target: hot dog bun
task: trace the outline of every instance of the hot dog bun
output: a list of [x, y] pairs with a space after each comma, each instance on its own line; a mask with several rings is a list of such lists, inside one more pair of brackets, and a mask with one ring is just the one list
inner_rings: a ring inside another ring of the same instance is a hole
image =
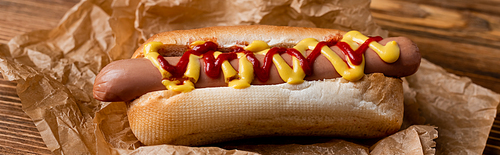
[[349, 82], [341, 78], [318, 81], [307, 81], [298, 85], [283, 84], [273, 85], [254, 85], [245, 89], [235, 89], [227, 87], [196, 89], [188, 93], [178, 93], [168, 90], [151, 92], [132, 102], [128, 114], [131, 130], [144, 145], [167, 144], [196, 146], [236, 139], [263, 136], [329, 136], [355, 138], [368, 138], [383, 137], [398, 131], [402, 123], [403, 111], [403, 91], [400, 79], [387, 77], [379, 73], [366, 75], [362, 80], [355, 82]]
[[[131, 130], [142, 143], [147, 145], [164, 144], [187, 145], [194, 146], [244, 138], [266, 136], [327, 136], [357, 138], [370, 138], [383, 137], [398, 131], [402, 123], [403, 113], [403, 100], [402, 81], [397, 77], [386, 77], [383, 73], [371, 72], [357, 81], [348, 81], [342, 78], [324, 79], [304, 82], [300, 84], [252, 85], [248, 88], [238, 89], [223, 87], [198, 88], [186, 93], [181, 93], [169, 90], [159, 90], [147, 93], [130, 102], [128, 114]], [[345, 32], [331, 29], [284, 27], [274, 26], [231, 26], [229, 27], [214, 27], [191, 30], [185, 30], [166, 32], [155, 35], [146, 42], [160, 42], [165, 46], [157, 52], [163, 56], [179, 56], [183, 54], [192, 42], [200, 40], [215, 42], [221, 50], [237, 45], [246, 45], [255, 40], [262, 40], [272, 47], [292, 47], [305, 38], [315, 38], [320, 41], [339, 40]], [[366, 53], [367, 65], [382, 66], [388, 70], [405, 72], [405, 68], [412, 71], [401, 75], [413, 74], [420, 63], [420, 55], [415, 45], [407, 39], [398, 38], [402, 43], [400, 59], [392, 64], [387, 65], [372, 53]], [[111, 88], [103, 85], [114, 82], [101, 81], [99, 85], [94, 87], [94, 92], [105, 92]], [[133, 58], [140, 58], [144, 56], [142, 46], [134, 53]]]

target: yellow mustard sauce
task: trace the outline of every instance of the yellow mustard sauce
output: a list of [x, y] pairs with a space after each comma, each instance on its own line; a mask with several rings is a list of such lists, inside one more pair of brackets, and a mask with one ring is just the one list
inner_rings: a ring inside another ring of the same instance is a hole
[[[369, 44], [369, 47], [377, 53], [384, 62], [389, 63], [393, 63], [399, 59], [400, 53], [400, 49], [398, 45], [395, 41], [391, 41], [389, 42], [384, 46], [374, 41]], [[359, 46], [361, 44], [365, 42], [369, 38], [366, 36], [357, 31], [349, 31], [349, 32], [345, 34], [341, 40], [341, 42], [346, 42], [352, 49], [356, 50]]]
[[[241, 53], [237, 53], [239, 61], [239, 71], [238, 76], [240, 77], [229, 82], [228, 86], [233, 88], [240, 89], [246, 88], [249, 87], [254, 78], [254, 71], [253, 66], [248, 59], [247, 59], [245, 54]], [[227, 62], [227, 61], [228, 60], [224, 61]]]

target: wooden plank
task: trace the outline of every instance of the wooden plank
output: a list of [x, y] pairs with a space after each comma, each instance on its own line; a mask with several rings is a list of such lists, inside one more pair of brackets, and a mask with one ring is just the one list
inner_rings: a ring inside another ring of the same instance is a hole
[[450, 72], [462, 76], [466, 76], [472, 79], [476, 83], [492, 90], [500, 93], [500, 60], [500, 27], [500, 1], [487, 1], [483, 0], [479, 1], [454, 1], [426, 0], [428, 1], [416, 0], [405, 1], [399, 0], [374, 0], [371, 5], [373, 17], [379, 25], [390, 32], [390, 36], [405, 36], [416, 42], [420, 49], [423, 57], [434, 63], [443, 67]]
[[[16, 92], [16, 83], [0, 79], [0, 154], [52, 154], [47, 148], [33, 122], [22, 110], [22, 105]], [[67, 11], [76, 4], [80, 0], [0, 0], [0, 43], [6, 44], [12, 37], [35, 30], [46, 29], [50, 29], [54, 28]]]
[[59, 21], [69, 9], [79, 2], [79, 0], [0, 0], [0, 43], [6, 44], [12, 37], [28, 32], [35, 30], [46, 29], [51, 29], [55, 27]]
[[16, 93], [15, 89], [14, 82], [7, 81], [3, 79], [0, 79], [0, 154], [52, 154], [47, 148], [45, 144], [41, 138], [40, 134], [32, 121], [22, 110], [22, 105], [20, 100]]
[[[500, 93], [500, 4], [500, 0], [481, 0], [475, 1], [459, 0], [373, 0], [371, 5], [372, 13], [376, 22], [384, 29], [388, 30], [390, 36], [405, 36], [411, 39], [418, 45], [423, 57], [432, 62], [445, 68], [446, 71], [462, 76], [467, 76], [475, 83]], [[500, 154], [500, 120], [498, 114], [491, 131], [483, 154]]]

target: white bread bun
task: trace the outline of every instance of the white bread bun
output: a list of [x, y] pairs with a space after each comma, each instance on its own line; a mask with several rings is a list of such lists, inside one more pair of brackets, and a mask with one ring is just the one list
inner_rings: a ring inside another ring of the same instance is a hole
[[223, 87], [196, 89], [188, 93], [178, 93], [171, 91], [157, 91], [146, 94], [130, 103], [128, 117], [132, 131], [141, 142], [146, 145], [164, 144], [187, 145], [194, 146], [244, 138], [267, 136], [327, 136], [357, 138], [368, 138], [383, 137], [398, 131], [403, 121], [403, 98], [402, 81], [398, 78], [385, 77], [382, 73], [364, 75], [361, 81], [349, 82], [341, 78], [318, 81], [309, 81], [296, 85], [285, 84], [271, 85], [254, 85], [245, 89], [235, 89], [227, 87]]

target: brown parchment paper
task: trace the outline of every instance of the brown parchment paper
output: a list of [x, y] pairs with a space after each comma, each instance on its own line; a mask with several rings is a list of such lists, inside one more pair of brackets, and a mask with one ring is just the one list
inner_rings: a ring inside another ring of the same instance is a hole
[[156, 33], [163, 31], [222, 25], [239, 25], [262, 24], [332, 28], [347, 30], [358, 30], [367, 35], [387, 36], [387, 32], [380, 29], [372, 20], [369, 10], [369, 0], [300, 1], [296, 0], [211, 1], [197, 0], [83, 0], [67, 12], [57, 27], [52, 30], [40, 30], [14, 37], [7, 45], [0, 45], [0, 70], [6, 79], [18, 82], [17, 91], [23, 105], [23, 110], [32, 118], [49, 150], [56, 154], [189, 154], [231, 154], [278, 153], [367, 154], [391, 154], [395, 153], [410, 154], [452, 154], [463, 153], [480, 154], [483, 150], [496, 113], [496, 109], [500, 96], [486, 89], [473, 84], [469, 79], [448, 74], [442, 69], [424, 60], [420, 69], [414, 76], [406, 78], [405, 89], [405, 119], [402, 131], [382, 139], [362, 140], [337, 139], [322, 137], [305, 140], [297, 138], [277, 140], [279, 144], [264, 144], [251, 142], [216, 144], [212, 146], [195, 147], [163, 145], [153, 146], [141, 146], [130, 130], [126, 115], [126, 104], [121, 102], [109, 103], [101, 103], [92, 98], [92, 87], [96, 74], [108, 63], [115, 60], [129, 58], [137, 47], [146, 39]]

